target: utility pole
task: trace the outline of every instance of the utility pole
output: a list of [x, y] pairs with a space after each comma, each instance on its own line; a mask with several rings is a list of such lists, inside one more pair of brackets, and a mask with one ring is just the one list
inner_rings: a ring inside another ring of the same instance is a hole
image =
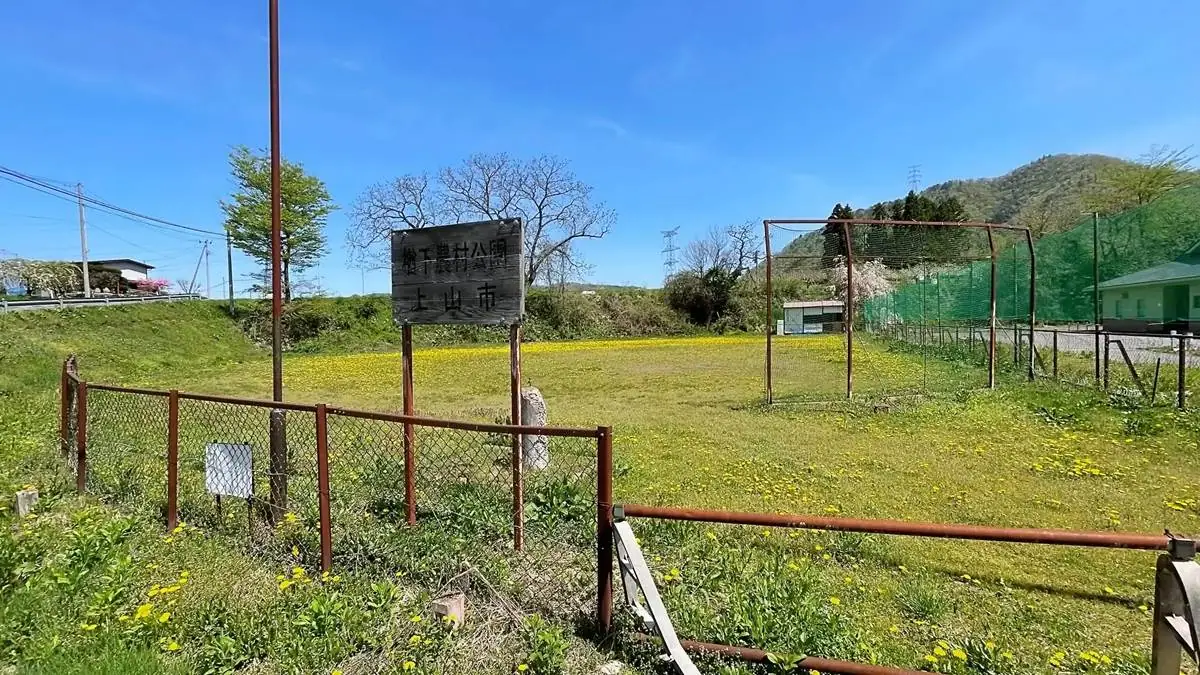
[[82, 183], [77, 183], [78, 210], [81, 248], [81, 257], [83, 293], [85, 298], [91, 298], [90, 280], [88, 266], [88, 251], [86, 227], [83, 198]]
[[207, 257], [208, 241], [201, 242], [203, 246], [191, 279], [186, 290], [187, 294], [193, 294], [196, 290], [196, 279], [201, 265]]
[[211, 273], [210, 258], [210, 247], [211, 241], [206, 240], [204, 250], [205, 272], [206, 270], [205, 283], [205, 293], [204, 295], [206, 299], [210, 298], [212, 290], [210, 271]]
[[232, 242], [230, 234], [226, 232], [227, 254], [227, 267], [228, 289], [228, 297], [230, 313], [232, 317], [234, 310], [234, 283], [233, 270], [232, 247]]

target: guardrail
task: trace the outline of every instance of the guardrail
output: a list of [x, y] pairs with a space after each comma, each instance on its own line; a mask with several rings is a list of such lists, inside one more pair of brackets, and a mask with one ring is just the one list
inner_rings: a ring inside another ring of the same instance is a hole
[[0, 300], [0, 313], [46, 309], [60, 309], [80, 307], [105, 306], [129, 304], [138, 304], [148, 302], [171, 302], [175, 301], [204, 299], [200, 293], [146, 296], [117, 296], [98, 298], [66, 298], [19, 301]]

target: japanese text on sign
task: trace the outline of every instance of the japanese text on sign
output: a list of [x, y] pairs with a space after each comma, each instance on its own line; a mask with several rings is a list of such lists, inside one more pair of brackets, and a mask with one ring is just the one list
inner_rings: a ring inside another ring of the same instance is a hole
[[413, 230], [398, 230], [392, 232], [392, 287], [394, 321], [401, 324], [510, 324], [520, 321], [524, 307], [524, 274], [521, 222], [516, 219], [459, 224]]

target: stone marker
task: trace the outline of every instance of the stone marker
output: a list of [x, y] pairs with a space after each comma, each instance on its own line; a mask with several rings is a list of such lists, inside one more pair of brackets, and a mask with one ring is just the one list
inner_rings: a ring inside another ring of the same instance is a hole
[[[528, 426], [547, 426], [547, 409], [545, 400], [540, 391], [534, 387], [525, 387], [521, 393], [521, 424]], [[524, 435], [522, 439], [522, 461], [526, 467], [536, 469], [545, 469], [550, 461], [549, 438], [544, 435]]]
[[597, 675], [620, 675], [624, 670], [623, 664], [618, 661], [611, 661], [600, 666], [596, 671]]
[[440, 618], [449, 617], [449, 622], [452, 628], [456, 628], [462, 623], [465, 615], [466, 603], [466, 598], [464, 593], [456, 593], [450, 595], [444, 596], [433, 601], [432, 606], [434, 614]]
[[39, 499], [39, 492], [35, 489], [25, 489], [16, 493], [16, 512], [19, 517], [23, 517], [28, 516]]

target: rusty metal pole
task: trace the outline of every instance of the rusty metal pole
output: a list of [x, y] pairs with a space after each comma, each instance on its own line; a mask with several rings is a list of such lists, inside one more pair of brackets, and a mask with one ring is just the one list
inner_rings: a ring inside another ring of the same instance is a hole
[[852, 398], [853, 392], [853, 327], [855, 314], [854, 307], [854, 279], [853, 272], [852, 231], [850, 223], [842, 222], [842, 229], [845, 242], [847, 277], [846, 303], [844, 316], [846, 328], [846, 399]]
[[316, 404], [315, 417], [316, 447], [319, 517], [319, 529], [321, 560], [321, 569], [327, 573], [332, 567], [331, 501], [328, 447], [327, 407], [324, 403]]
[[770, 226], [770, 221], [763, 220], [764, 232], [765, 260], [766, 324], [766, 366], [765, 378], [767, 404], [773, 403], [772, 337], [774, 328], [772, 276], [772, 260]]
[[1098, 227], [1098, 212], [1093, 212], [1093, 307], [1094, 329], [1094, 344], [1095, 384], [1099, 385], [1101, 381], [1101, 368], [1100, 361], [1102, 310], [1101, 297], [1099, 289], [1100, 269], [1100, 257]]
[[1102, 370], [1103, 388], [1106, 392], [1109, 388], [1109, 376], [1110, 370], [1109, 366], [1110, 358], [1110, 345], [1111, 339], [1109, 333], [1104, 333], [1103, 340], [1103, 366]]
[[[282, 314], [283, 292], [282, 278], [281, 189], [279, 49], [279, 0], [268, 0], [269, 21], [269, 96], [270, 100], [271, 232], [272, 335], [272, 400], [279, 402], [283, 400], [282, 340]], [[273, 410], [270, 417], [270, 455], [269, 459], [271, 511], [273, 521], [278, 523], [287, 506], [287, 453], [284, 414], [282, 410]]]
[[76, 486], [78, 494], [82, 494], [86, 491], [87, 477], [87, 444], [88, 440], [87, 427], [88, 408], [87, 401], [87, 395], [88, 391], [87, 382], [82, 380], [77, 383], [76, 404], [77, 419], [76, 424]]
[[1179, 349], [1177, 379], [1177, 406], [1179, 410], [1186, 410], [1186, 362], [1187, 336], [1179, 336]]
[[989, 342], [987, 348], [988, 388], [995, 388], [996, 384], [995, 373], [996, 342], [996, 315], [997, 311], [996, 302], [997, 278], [997, 254], [992, 227], [988, 226], [986, 230], [990, 253], [990, 282], [989, 305]]
[[1165, 535], [1106, 531], [1085, 531], [1036, 528], [1014, 528], [887, 519], [870, 519], [836, 516], [727, 511], [692, 508], [661, 507], [636, 504], [622, 504], [625, 517], [713, 523], [753, 526], [833, 531], [1018, 543], [1149, 550], [1163, 550], [1168, 548], [1169, 537]]
[[1059, 378], [1059, 337], [1058, 330], [1054, 330], [1052, 334], [1052, 377], [1056, 382]]
[[613, 575], [613, 469], [612, 427], [602, 427], [597, 430], [597, 589], [598, 593], [597, 610], [598, 623], [601, 633], [609, 633], [612, 627]]
[[1029, 308], [1029, 340], [1028, 367], [1027, 376], [1029, 381], [1033, 381], [1035, 377], [1035, 342], [1036, 302], [1036, 288], [1037, 276], [1036, 255], [1031, 232], [1026, 228], [1025, 237], [1029, 253], [1030, 269]]
[[178, 460], [179, 438], [179, 394], [178, 390], [173, 389], [168, 392], [167, 477], [167, 532], [174, 530], [178, 522], [177, 506], [178, 502]]
[[67, 360], [63, 361], [60, 378], [60, 408], [59, 431], [59, 441], [60, 453], [64, 460], [69, 457], [70, 450], [69, 445], [69, 420], [71, 401], [71, 380], [68, 374]]
[[[522, 443], [521, 433], [513, 432], [512, 437], [511, 457], [513, 490], [512, 500], [513, 534], [515, 551], [523, 551], [524, 527], [524, 497]], [[511, 417], [513, 425], [521, 425], [521, 325], [515, 322], [510, 328], [510, 371]]]
[[[403, 441], [405, 476], [406, 523], [411, 526], [416, 524], [415, 468], [415, 429], [412, 423], [406, 421], [403, 425]], [[404, 324], [401, 329], [402, 333], [402, 412], [405, 417], [414, 417], [414, 386], [412, 328], [410, 324]]]

